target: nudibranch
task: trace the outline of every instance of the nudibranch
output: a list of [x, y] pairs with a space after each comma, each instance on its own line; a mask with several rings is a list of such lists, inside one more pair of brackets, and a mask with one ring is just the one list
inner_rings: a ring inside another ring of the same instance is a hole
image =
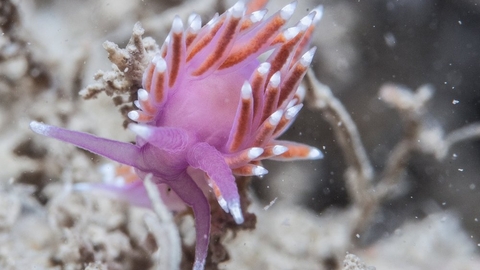
[[[207, 255], [210, 229], [210, 206], [207, 197], [213, 194], [222, 208], [240, 225], [244, 220], [240, 206], [240, 200], [234, 176], [261, 176], [268, 172], [260, 163], [263, 159], [283, 160], [308, 159], [318, 159], [323, 156], [320, 150], [306, 145], [277, 139], [292, 123], [303, 105], [305, 90], [300, 84], [314, 56], [315, 48], [308, 49], [314, 27], [323, 12], [320, 6], [291, 27], [284, 27], [296, 8], [296, 2], [292, 2], [265, 20], [266, 10], [251, 11], [244, 2], [239, 2], [221, 15], [217, 15], [202, 27], [200, 16], [190, 15], [186, 29], [178, 16], [174, 19], [171, 30], [159, 52], [146, 67], [143, 77], [143, 88], [138, 90], [137, 109], [128, 113], [128, 117], [135, 122], [127, 127], [136, 134], [136, 144], [96, 137], [90, 134], [73, 131], [33, 121], [29, 126], [37, 133], [63, 141], [132, 167], [140, 180], [150, 175], [161, 191], [162, 199], [180, 200], [193, 209], [196, 228], [196, 244], [194, 269], [203, 269]], [[138, 193], [138, 181], [133, 181], [132, 187], [119, 190], [133, 201], [146, 200]], [[258, 60], [268, 52], [266, 61]]]

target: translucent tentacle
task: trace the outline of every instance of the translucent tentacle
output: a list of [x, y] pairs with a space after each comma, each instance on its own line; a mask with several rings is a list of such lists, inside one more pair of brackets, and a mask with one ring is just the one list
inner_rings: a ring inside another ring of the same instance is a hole
[[113, 160], [123, 164], [129, 165], [137, 168], [142, 167], [142, 161], [140, 151], [138, 147], [132, 144], [98, 137], [91, 134], [69, 130], [53, 126], [48, 125], [34, 121], [30, 122], [30, 128], [36, 133], [63, 141], [97, 154]]
[[196, 235], [195, 261], [193, 268], [195, 270], [204, 270], [206, 258], [208, 251], [208, 247], [210, 232], [210, 228], [211, 216], [209, 203], [203, 192], [185, 171], [179, 178], [168, 182], [167, 183], [184, 202], [193, 209], [195, 221]]

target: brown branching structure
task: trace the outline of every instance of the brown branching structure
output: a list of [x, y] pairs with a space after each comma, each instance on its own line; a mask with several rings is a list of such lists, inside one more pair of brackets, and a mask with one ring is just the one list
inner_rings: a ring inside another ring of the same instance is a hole
[[321, 111], [323, 117], [332, 127], [343, 153], [347, 167], [345, 175], [347, 190], [353, 201], [351, 211], [358, 221], [352, 226], [351, 237], [352, 241], [356, 242], [358, 235], [364, 231], [372, 220], [381, 203], [390, 198], [394, 194], [400, 183], [410, 157], [415, 152], [432, 155], [440, 161], [445, 158], [451, 147], [455, 144], [480, 137], [480, 128], [478, 123], [466, 126], [454, 131], [442, 138], [443, 132], [440, 127], [436, 126], [432, 128], [426, 117], [428, 101], [433, 97], [433, 88], [428, 85], [422, 86], [415, 92], [400, 86], [392, 84], [386, 84], [380, 89], [379, 96], [386, 104], [398, 111], [401, 117], [404, 128], [402, 138], [395, 146], [386, 159], [385, 168], [380, 172], [375, 172], [367, 155], [357, 128], [344, 106], [333, 94], [329, 87], [319, 82], [311, 69], [307, 75], [307, 84], [310, 90], [310, 108]]

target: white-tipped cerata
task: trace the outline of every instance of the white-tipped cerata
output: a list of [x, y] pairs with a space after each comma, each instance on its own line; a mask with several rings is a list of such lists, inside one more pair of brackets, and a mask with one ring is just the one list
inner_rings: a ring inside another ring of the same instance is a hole
[[285, 117], [288, 121], [289, 120], [295, 117], [297, 117], [296, 116], [302, 108], [304, 104], [300, 103], [286, 110]]
[[312, 147], [308, 155], [308, 158], [311, 159], [322, 159], [324, 157], [322, 152], [319, 149]]
[[291, 40], [292, 39], [298, 35], [301, 29], [298, 27], [294, 26], [287, 29], [283, 32], [283, 34], [287, 41]]
[[268, 170], [261, 166], [255, 166], [252, 171], [252, 174], [256, 176], [262, 176], [268, 174]]
[[295, 10], [297, 5], [297, 1], [295, 1], [287, 5], [281, 9], [280, 14], [281, 18], [285, 20], [289, 20], [293, 14]]
[[258, 157], [263, 154], [264, 150], [263, 148], [259, 147], [252, 147], [248, 152], [248, 158], [252, 160]]
[[304, 54], [301, 58], [300, 62], [304, 67], [308, 67], [311, 63], [313, 59], [316, 49], [316, 47], [312, 47], [311, 49]]
[[252, 96], [252, 88], [249, 82], [247, 81], [245, 81], [242, 87], [241, 91], [241, 95], [242, 99], [246, 100], [251, 98]]
[[138, 112], [136, 111], [130, 111], [127, 115], [129, 119], [133, 120], [134, 121], [138, 121], [138, 120], [140, 116]]
[[257, 69], [260, 74], [264, 75], [268, 73], [270, 69], [271, 65], [270, 63], [266, 62], [265, 62], [261, 64], [260, 65]]
[[139, 100], [143, 101], [147, 101], [149, 97], [149, 96], [148, 92], [144, 89], [139, 89], [137, 92], [137, 93]]
[[250, 16], [250, 20], [253, 24], [254, 23], [261, 21], [263, 19], [267, 12], [267, 10], [257, 10], [259, 11], [252, 12]]
[[301, 84], [297, 89], [296, 94], [300, 100], [301, 103], [304, 99], [306, 95], [306, 91], [305, 87]]
[[306, 29], [312, 25], [315, 15], [314, 13], [310, 13], [310, 14], [301, 19], [298, 25], [298, 27], [302, 30], [300, 31], [305, 31]]
[[238, 1], [231, 9], [232, 15], [234, 18], [238, 18], [242, 17], [245, 11], [245, 3], [242, 1]]
[[278, 110], [272, 114], [269, 118], [269, 123], [273, 126], [277, 126], [280, 121], [283, 114], [283, 110]]
[[288, 147], [281, 145], [275, 145], [272, 149], [272, 153], [275, 155], [280, 155], [288, 151]]
[[281, 78], [280, 77], [280, 71], [276, 71], [278, 72], [274, 73], [270, 79], [270, 86], [274, 87], [275, 88], [279, 86]]
[[189, 22], [189, 25], [192, 31], [192, 32], [196, 33], [197, 32], [201, 29], [201, 18], [198, 14], [194, 14], [197, 15], [193, 17], [191, 22]]
[[189, 26], [195, 19], [195, 18], [199, 16], [197, 13], [192, 13], [188, 16], [187, 21], [187, 22]]
[[133, 102], [134, 104], [137, 108], [141, 108], [140, 104], [138, 100], [136, 100]]
[[167, 68], [167, 64], [164, 58], [163, 58], [159, 56], [155, 59], [155, 70], [156, 72], [161, 73], [165, 72], [166, 68]]
[[179, 16], [175, 16], [175, 17], [172, 24], [172, 31], [173, 33], [178, 34], [182, 32], [183, 30], [183, 23]]
[[319, 22], [317, 21], [320, 21], [323, 16], [324, 9], [323, 5], [320, 5], [318, 6], [314, 9], [312, 10], [315, 12], [315, 16], [313, 20], [314, 25], [315, 24]]

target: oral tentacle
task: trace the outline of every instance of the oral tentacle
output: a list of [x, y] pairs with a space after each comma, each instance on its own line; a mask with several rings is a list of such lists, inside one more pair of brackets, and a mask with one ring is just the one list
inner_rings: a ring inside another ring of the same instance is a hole
[[179, 178], [172, 181], [168, 181], [168, 184], [173, 191], [190, 207], [191, 207], [194, 213], [196, 236], [195, 259], [193, 270], [203, 270], [205, 266], [206, 258], [208, 251], [208, 246], [210, 234], [211, 219], [210, 206], [208, 201], [203, 192], [185, 171]]
[[214, 147], [206, 143], [200, 143], [193, 145], [187, 154], [187, 161], [190, 166], [204, 171], [208, 176], [218, 187], [223, 197], [227, 203], [227, 207], [232, 215], [236, 223], [239, 224], [243, 223], [243, 216], [240, 207], [240, 200], [236, 184], [235, 179], [230, 168], [226, 162], [222, 154]]
[[48, 125], [34, 121], [30, 122], [30, 128], [35, 132], [39, 134], [69, 143], [86, 150], [121, 163], [135, 167], [142, 167], [140, 151], [138, 147], [132, 144], [112, 140], [98, 137], [91, 134], [69, 130], [53, 126]]

